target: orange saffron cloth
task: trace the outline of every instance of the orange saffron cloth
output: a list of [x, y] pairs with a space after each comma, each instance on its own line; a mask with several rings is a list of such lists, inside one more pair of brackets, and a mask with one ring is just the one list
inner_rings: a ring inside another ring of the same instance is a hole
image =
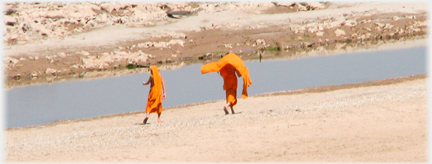
[[243, 78], [243, 83], [242, 98], [244, 99], [248, 97], [247, 89], [252, 83], [249, 76], [249, 71], [247, 67], [245, 67], [243, 62], [236, 54], [232, 53], [229, 53], [226, 55], [218, 61], [205, 64], [205, 65], [201, 66], [201, 72], [202, 74], [214, 72], [220, 72], [221, 76], [223, 77], [224, 81], [223, 89], [230, 92], [229, 94], [227, 91], [227, 101], [229, 102], [228, 98], [230, 93], [231, 98], [234, 93], [234, 99], [236, 94], [232, 91], [234, 88], [234, 92], [237, 88], [237, 78], [233, 70], [232, 71], [232, 67], [238, 71]]
[[158, 67], [156, 66], [151, 66], [150, 69], [152, 72], [152, 73], [151, 77], [152, 81], [148, 97], [146, 109], [146, 112], [150, 113], [154, 112], [158, 113], [162, 113], [162, 78], [158, 70]]

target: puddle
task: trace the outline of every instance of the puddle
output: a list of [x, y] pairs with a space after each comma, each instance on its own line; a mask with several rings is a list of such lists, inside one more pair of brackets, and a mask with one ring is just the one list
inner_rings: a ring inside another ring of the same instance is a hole
[[[58, 83], [27, 86], [14, 88], [5, 92], [7, 108], [6, 112], [7, 128], [31, 126], [50, 123], [61, 120], [87, 118], [105, 115], [145, 110], [149, 86], [143, 86], [142, 82], [148, 79], [149, 73], [138, 73], [123, 76], [83, 81], [71, 81]], [[245, 61], [245, 65], [249, 68], [250, 76], [253, 83], [248, 92], [252, 95], [270, 92], [283, 91], [318, 86], [335, 85], [357, 83], [375, 80], [422, 74], [426, 74], [426, 46], [407, 49], [353, 53], [328, 56], [309, 57], [281, 60]], [[201, 74], [200, 69], [202, 64], [198, 63], [175, 70], [160, 71], [166, 83], [167, 97], [164, 101], [163, 107], [175, 106], [205, 101], [222, 100], [226, 97], [222, 88], [223, 80], [217, 73]], [[240, 87], [243, 80], [238, 79]], [[242, 89], [238, 89], [239, 96]]]

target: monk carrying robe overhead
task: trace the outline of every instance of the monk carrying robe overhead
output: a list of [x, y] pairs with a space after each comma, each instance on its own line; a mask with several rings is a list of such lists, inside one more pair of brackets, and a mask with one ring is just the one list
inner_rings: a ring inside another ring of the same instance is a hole
[[247, 67], [245, 67], [243, 62], [236, 54], [232, 53], [228, 53], [218, 61], [205, 64], [205, 65], [201, 66], [201, 73], [203, 74], [213, 72], [219, 72], [223, 78], [224, 82], [223, 88], [226, 92], [226, 103], [224, 107], [225, 114], [229, 114], [226, 108], [230, 107], [233, 115], [235, 113], [233, 107], [237, 102], [236, 94], [237, 86], [237, 77], [243, 77], [243, 83], [242, 98], [244, 99], [248, 97], [247, 91], [247, 87], [249, 87], [252, 83], [249, 77], [249, 71]]
[[150, 114], [154, 112], [158, 114], [158, 123], [162, 122], [160, 118], [162, 111], [162, 102], [165, 97], [166, 97], [166, 93], [164, 81], [161, 75], [158, 70], [158, 66], [151, 66], [150, 69], [151, 75], [148, 80], [147, 82], [143, 82], [143, 85], [146, 85], [151, 84], [147, 102], [146, 111], [146, 116], [144, 120], [143, 119], [143, 124], [146, 124]]

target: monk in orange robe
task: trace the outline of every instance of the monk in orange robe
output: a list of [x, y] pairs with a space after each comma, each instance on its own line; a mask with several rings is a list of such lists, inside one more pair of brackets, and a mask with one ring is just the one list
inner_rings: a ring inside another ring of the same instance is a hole
[[150, 69], [151, 75], [148, 80], [147, 82], [143, 82], [143, 85], [146, 85], [151, 84], [147, 102], [146, 111], [146, 116], [144, 120], [143, 119], [143, 124], [146, 124], [150, 114], [154, 112], [158, 114], [158, 123], [162, 122], [160, 118], [162, 111], [162, 100], [166, 97], [166, 93], [164, 81], [161, 75], [158, 70], [158, 66], [151, 66]]
[[229, 114], [226, 108], [230, 107], [233, 115], [235, 113], [233, 107], [233, 106], [237, 104], [237, 96], [236, 92], [237, 88], [237, 77], [243, 77], [243, 83], [242, 98], [244, 99], [248, 97], [247, 91], [247, 87], [249, 87], [252, 83], [249, 77], [249, 71], [247, 67], [245, 67], [243, 62], [236, 54], [232, 53], [228, 53], [222, 58], [216, 62], [207, 63], [201, 67], [201, 73], [203, 74], [213, 72], [219, 72], [223, 78], [224, 82], [223, 88], [226, 92], [226, 103], [224, 107], [225, 114]]

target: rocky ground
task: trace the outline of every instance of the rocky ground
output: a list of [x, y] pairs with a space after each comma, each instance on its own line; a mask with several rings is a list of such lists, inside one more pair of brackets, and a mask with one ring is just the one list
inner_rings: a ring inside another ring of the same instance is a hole
[[127, 3], [109, 2], [105, 3], [75, 2], [62, 3], [58, 2], [15, 2], [5, 4], [4, 8], [5, 19], [4, 52], [5, 88], [38, 83], [59, 81], [89, 77], [114, 76], [147, 71], [147, 69], [129, 69], [139, 67], [147, 67], [153, 64], [159, 65], [164, 69], [175, 69], [188, 64], [212, 60], [229, 51], [237, 53], [244, 58], [265, 58], [264, 52], [284, 53], [284, 55], [293, 56], [313, 51], [318, 52], [353, 49], [370, 45], [376, 45], [403, 40], [426, 38], [428, 26], [427, 3], [388, 3], [384, 2], [322, 3], [242, 3], [215, 2], [211, 3]]

